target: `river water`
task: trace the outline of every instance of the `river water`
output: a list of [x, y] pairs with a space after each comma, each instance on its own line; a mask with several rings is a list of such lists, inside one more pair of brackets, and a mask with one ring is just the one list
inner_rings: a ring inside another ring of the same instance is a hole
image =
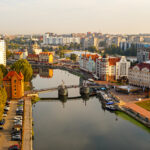
[[[42, 100], [37, 103], [33, 106], [34, 132], [35, 137], [33, 143], [34, 150], [116, 150], [150, 150], [150, 130], [145, 127], [133, 119], [129, 117], [123, 113], [118, 112], [116, 113], [112, 113], [108, 111], [103, 110], [101, 103], [98, 98], [92, 97], [86, 101], [82, 99], [70, 99], [65, 102], [64, 103], [58, 100]], [[32, 80], [33, 86], [37, 89], [52, 87], [56, 87], [57, 86], [64, 81], [66, 85], [76, 85], [80, 83], [80, 78], [65, 71], [57, 70], [49, 70], [44, 73], [37, 74], [37, 76]], [[40, 94], [40, 97], [48, 97], [50, 98], [57, 97], [57, 92], [53, 92], [47, 93]], [[69, 96], [79, 96], [79, 89], [70, 89], [69, 92]]]

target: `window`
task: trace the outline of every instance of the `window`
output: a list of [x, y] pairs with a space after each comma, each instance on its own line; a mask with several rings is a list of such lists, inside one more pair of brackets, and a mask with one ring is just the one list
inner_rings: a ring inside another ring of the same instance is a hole
[[16, 80], [14, 80], [14, 83], [16, 83]]

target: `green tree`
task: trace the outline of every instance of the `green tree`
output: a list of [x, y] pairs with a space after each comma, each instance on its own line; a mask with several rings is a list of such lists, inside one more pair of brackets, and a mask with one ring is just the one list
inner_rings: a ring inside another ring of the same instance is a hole
[[5, 88], [0, 87], [0, 121], [2, 118], [3, 113], [5, 105], [5, 104], [7, 100], [7, 94]]
[[24, 59], [20, 59], [22, 60], [19, 60], [12, 65], [11, 68], [13, 70], [17, 72], [17, 73], [22, 72], [22, 73], [24, 76], [24, 81], [27, 82], [31, 80], [33, 72], [32, 68], [28, 61]]
[[75, 54], [71, 54], [70, 57], [71, 60], [76, 61], [77, 57], [77, 55]]
[[3, 76], [6, 76], [8, 72], [6, 68], [3, 64], [0, 64], [0, 68], [3, 74]]
[[0, 87], [2, 85], [3, 77], [3, 73], [1, 69], [0, 70]]
[[97, 48], [94, 46], [92, 46], [87, 49], [91, 52], [97, 52]]

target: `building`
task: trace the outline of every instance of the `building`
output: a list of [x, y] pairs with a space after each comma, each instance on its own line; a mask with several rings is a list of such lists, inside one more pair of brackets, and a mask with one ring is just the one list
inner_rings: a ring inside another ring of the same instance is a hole
[[149, 61], [142, 63], [138, 64], [133, 67], [132, 66], [129, 70], [129, 77], [128, 75], [129, 83], [130, 85], [134, 85], [137, 86], [150, 88], [150, 61]]
[[82, 69], [83, 70], [94, 74], [95, 72], [95, 63], [97, 58], [102, 57], [100, 55], [96, 54], [83, 54], [81, 55], [80, 56], [79, 61], [80, 69]]
[[90, 47], [95, 46], [98, 50], [99, 45], [99, 41], [98, 38], [94, 37], [85, 37], [87, 38], [82, 38], [81, 40], [81, 44], [84, 50], [89, 48]]
[[125, 56], [122, 56], [119, 62], [116, 62], [116, 80], [120, 79], [120, 78], [124, 77], [128, 78], [128, 73], [131, 63], [128, 61], [127, 61]]
[[14, 52], [14, 59], [18, 60], [23, 59], [23, 52]]
[[25, 49], [21, 51], [23, 54], [23, 59], [27, 59], [28, 53], [27, 49]]
[[142, 48], [139, 48], [137, 51], [137, 60], [139, 63], [144, 62], [150, 60], [150, 47], [146, 47], [146, 46]]
[[112, 57], [104, 56], [101, 58], [96, 59], [96, 74], [99, 79], [105, 81], [112, 81], [116, 80], [116, 63], [120, 61], [120, 58], [118, 57]]
[[32, 53], [35, 54], [39, 55], [42, 51], [42, 50], [37, 43], [36, 41], [32, 46]]
[[2, 65], [6, 66], [6, 45], [4, 40], [0, 39], [0, 64], [4, 64]]
[[39, 61], [43, 63], [48, 63], [52, 64], [53, 62], [53, 54], [50, 52], [43, 52], [39, 54]]
[[18, 99], [23, 97], [24, 95], [24, 77], [22, 73], [20, 71], [19, 75], [18, 73], [14, 71], [10, 71], [3, 79], [3, 85], [5, 88], [7, 92], [7, 95], [9, 99]]
[[58, 35], [60, 36], [56, 35], [55, 35], [51, 33], [45, 33], [43, 36], [43, 44], [46, 45], [67, 45], [73, 43], [81, 44], [80, 43], [80, 37], [73, 37], [70, 35]]
[[39, 55], [33, 54], [29, 54], [27, 57], [28, 62], [29, 61], [33, 61], [38, 62], [39, 60]]

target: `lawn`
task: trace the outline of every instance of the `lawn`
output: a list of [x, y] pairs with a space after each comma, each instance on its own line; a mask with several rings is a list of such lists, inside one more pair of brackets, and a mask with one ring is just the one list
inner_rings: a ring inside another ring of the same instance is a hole
[[148, 101], [138, 102], [136, 103], [137, 105], [149, 111], [150, 111], [150, 100], [146, 100]]

